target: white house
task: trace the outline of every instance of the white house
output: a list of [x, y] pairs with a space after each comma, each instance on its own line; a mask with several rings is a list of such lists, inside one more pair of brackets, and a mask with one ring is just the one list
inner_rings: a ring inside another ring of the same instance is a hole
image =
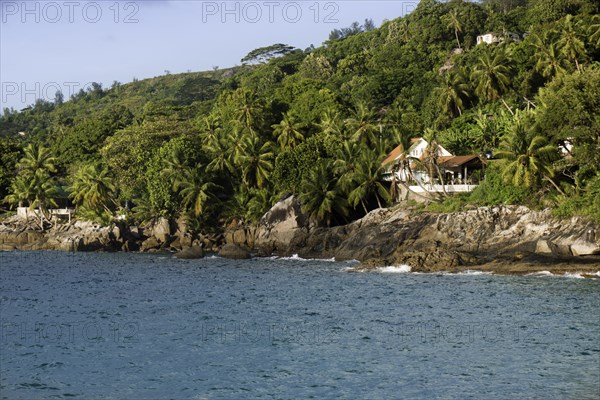
[[[423, 194], [432, 193], [443, 193], [470, 192], [476, 187], [482, 172], [474, 172], [483, 170], [485, 160], [476, 155], [455, 156], [440, 145], [436, 146], [437, 154], [437, 165], [442, 175], [436, 177], [432, 180], [425, 158], [428, 142], [421, 138], [416, 138], [408, 151], [404, 152], [402, 146], [395, 147], [382, 162], [386, 169], [383, 179], [389, 182], [393, 181], [393, 172], [400, 192], [409, 195], [404, 188], [408, 185], [410, 192]], [[409, 167], [398, 167], [398, 162], [403, 159], [408, 159]]]
[[508, 38], [509, 39], [515, 41], [520, 41], [520, 37], [518, 34], [509, 32], [501, 33], [490, 32], [485, 34], [477, 36], [477, 45], [484, 43], [489, 44], [498, 43], [502, 42]]

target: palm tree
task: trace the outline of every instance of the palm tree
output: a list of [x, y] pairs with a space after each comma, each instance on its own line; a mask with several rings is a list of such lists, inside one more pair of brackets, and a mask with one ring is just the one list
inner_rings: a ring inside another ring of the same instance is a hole
[[335, 175], [338, 179], [338, 187], [345, 193], [349, 193], [354, 187], [354, 175], [356, 171], [357, 163], [360, 153], [367, 148], [359, 143], [348, 141], [344, 141], [332, 164], [332, 169]]
[[176, 179], [173, 185], [173, 189], [179, 193], [182, 199], [185, 209], [192, 209], [195, 216], [197, 217], [203, 214], [209, 200], [218, 201], [213, 191], [223, 188], [206, 179], [203, 166], [199, 165], [195, 168], [186, 167]]
[[546, 137], [529, 133], [525, 127], [525, 118], [520, 112], [516, 114], [514, 122], [509, 133], [505, 139], [501, 144], [501, 150], [495, 153], [496, 157], [500, 158], [505, 160], [503, 171], [503, 176], [506, 182], [511, 182], [515, 186], [524, 186], [528, 188], [533, 188], [540, 185], [543, 179], [549, 182], [560, 191], [561, 190], [552, 179], [554, 175], [551, 163], [558, 155], [556, 146], [549, 144]]
[[205, 146], [205, 150], [209, 153], [212, 159], [210, 163], [207, 166], [207, 170], [212, 171], [228, 171], [233, 173], [235, 169], [232, 162], [233, 160], [233, 155], [237, 153], [232, 152], [232, 145], [240, 142], [236, 141], [232, 141], [222, 137], [218, 137], [213, 143]]
[[262, 110], [262, 106], [258, 101], [254, 92], [246, 89], [238, 89], [236, 93], [239, 103], [237, 110], [238, 119], [247, 130], [254, 133], [254, 128], [256, 124], [256, 119]]
[[573, 19], [572, 15], [567, 15], [564, 19], [560, 32], [560, 36], [557, 42], [561, 52], [565, 57], [568, 60], [575, 63], [577, 71], [581, 73], [581, 68], [579, 62], [579, 60], [586, 57], [585, 45], [576, 29], [580, 22], [574, 24], [572, 20]]
[[202, 141], [206, 146], [211, 146], [220, 139], [222, 130], [220, 121], [218, 117], [211, 115], [203, 118], [202, 119], [199, 124], [200, 134]]
[[474, 120], [475, 122], [475, 126], [471, 132], [477, 146], [483, 151], [487, 151], [497, 147], [503, 135], [502, 122], [506, 115], [504, 112], [496, 115], [489, 115], [479, 108], [476, 112]]
[[381, 177], [386, 168], [381, 163], [385, 155], [376, 149], [364, 151], [360, 154], [353, 179], [357, 186], [348, 194], [348, 200], [351, 205], [356, 208], [360, 202], [365, 213], [369, 213], [365, 201], [374, 196], [378, 204], [379, 208], [383, 208], [382, 200], [387, 204], [390, 200], [390, 196], [388, 191], [382, 183]]
[[44, 222], [50, 219], [48, 212], [48, 207], [57, 207], [55, 199], [58, 194], [58, 190], [51, 176], [45, 170], [39, 169], [32, 175], [20, 175], [14, 180], [11, 186], [11, 194], [4, 199], [10, 204], [22, 204], [22, 202], [27, 201], [30, 210], [38, 209], [39, 221], [40, 230], [44, 231]]
[[96, 164], [85, 164], [77, 170], [72, 179], [72, 184], [69, 188], [70, 196], [76, 204], [81, 205], [90, 210], [96, 210], [101, 207], [108, 212], [112, 211], [108, 207], [116, 204], [114, 199], [115, 187], [113, 179], [106, 168], [102, 168]]
[[446, 27], [449, 29], [454, 31], [458, 46], [460, 50], [461, 46], [459, 39], [458, 32], [462, 33], [462, 27], [459, 18], [459, 14], [457, 10], [451, 10], [445, 17]]
[[345, 125], [349, 128], [353, 141], [362, 141], [368, 144], [375, 144], [379, 131], [378, 127], [375, 123], [375, 114], [366, 104], [361, 102], [356, 107], [352, 114], [352, 116], [345, 121]]
[[53, 156], [51, 150], [46, 147], [34, 144], [29, 144], [24, 150], [24, 155], [17, 165], [17, 169], [22, 173], [34, 175], [40, 171], [56, 172], [56, 166], [57, 158]]
[[44, 220], [49, 218], [44, 214], [48, 214], [48, 206], [56, 206], [55, 198], [58, 194], [58, 190], [50, 174], [52, 172], [56, 172], [56, 159], [52, 154], [49, 148], [37, 145], [29, 144], [25, 149], [23, 158], [18, 162], [17, 167], [19, 174], [11, 187], [11, 193], [5, 200], [11, 204], [20, 204], [24, 201], [27, 201], [31, 209], [38, 208], [40, 219], [40, 228], [44, 231]]
[[476, 85], [475, 89], [476, 93], [480, 98], [492, 101], [500, 98], [501, 94], [507, 91], [510, 85], [510, 69], [508, 66], [508, 60], [503, 51], [499, 50], [494, 52], [488, 50], [479, 58], [471, 76]]
[[268, 179], [270, 174], [273, 169], [273, 164], [274, 154], [272, 150], [273, 143], [269, 141], [262, 143], [257, 135], [245, 135], [242, 140], [242, 146], [240, 154], [235, 161], [237, 165], [241, 167], [242, 171], [242, 181], [246, 186], [251, 187], [262, 188]]
[[280, 145], [282, 151], [286, 148], [293, 148], [304, 140], [304, 136], [299, 130], [299, 126], [297, 122], [293, 116], [289, 113], [285, 113], [282, 121], [278, 124], [272, 125], [273, 130], [273, 134], [277, 139], [277, 141]]
[[348, 214], [347, 201], [342, 195], [336, 180], [331, 172], [331, 165], [326, 163], [320, 163], [308, 173], [308, 178], [303, 180], [300, 187], [300, 192], [299, 199], [302, 205], [303, 212], [307, 213], [312, 220], [320, 222], [325, 220], [330, 227], [333, 214], [336, 213], [344, 218]]
[[588, 26], [587, 31], [588, 36], [589, 40], [589, 43], [593, 45], [593, 46], [600, 47], [600, 16], [596, 15], [594, 15], [591, 24]]
[[564, 74], [566, 71], [565, 61], [557, 43], [553, 41], [547, 42], [547, 38], [543, 39], [536, 34], [533, 39], [533, 45], [535, 49], [535, 54], [537, 58], [535, 69], [538, 72], [544, 77], [550, 79], [556, 76]]
[[449, 73], [445, 75], [443, 84], [435, 89], [435, 93], [439, 100], [440, 106], [445, 114], [450, 114], [451, 116], [462, 115], [463, 100], [469, 96], [468, 90], [468, 86], [464, 81], [462, 77], [458, 74]]
[[328, 109], [322, 113], [320, 122], [317, 125], [320, 131], [321, 132], [327, 135], [331, 135], [342, 139], [346, 141], [351, 139], [351, 136], [346, 128], [345, 130], [344, 121], [340, 121], [340, 113], [332, 109]]

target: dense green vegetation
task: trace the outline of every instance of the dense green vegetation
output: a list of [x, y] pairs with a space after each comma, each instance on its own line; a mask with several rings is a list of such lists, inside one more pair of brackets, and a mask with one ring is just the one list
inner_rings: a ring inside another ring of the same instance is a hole
[[[0, 120], [0, 194], [7, 205], [25, 204], [46, 209], [62, 192], [69, 194], [81, 217], [106, 221], [123, 214], [140, 223], [158, 218], [184, 216], [197, 231], [214, 229], [232, 221], [254, 222], [281, 197], [292, 192], [300, 197], [305, 211], [322, 224], [341, 224], [358, 217], [376, 207], [389, 205], [396, 196], [381, 179], [381, 160], [398, 144], [408, 145], [412, 137], [426, 136], [432, 145], [441, 144], [457, 155], [492, 153], [484, 182], [473, 193], [448, 199], [438, 209], [455, 210], [467, 204], [525, 204], [532, 207], [553, 207], [560, 216], [582, 214], [600, 220], [600, 23], [596, 2], [589, 0], [487, 0], [482, 3], [423, 0], [410, 15], [388, 21], [376, 29], [370, 20], [333, 32], [323, 47], [300, 50], [279, 44], [251, 51], [240, 68], [173, 75], [102, 88], [99, 84], [65, 102], [40, 101], [23, 111], [5, 110]], [[476, 45], [477, 35], [492, 31], [507, 37], [501, 43]], [[512, 39], [506, 32], [519, 33], [520, 40]]]

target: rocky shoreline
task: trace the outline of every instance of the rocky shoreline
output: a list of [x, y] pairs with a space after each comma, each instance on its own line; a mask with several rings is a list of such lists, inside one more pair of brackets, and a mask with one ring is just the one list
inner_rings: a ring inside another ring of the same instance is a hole
[[576, 273], [595, 275], [600, 269], [600, 225], [580, 218], [560, 219], [553, 217], [549, 210], [534, 211], [522, 206], [483, 207], [447, 214], [420, 212], [398, 206], [394, 208], [374, 210], [363, 218], [348, 225], [329, 228], [314, 226], [301, 211], [300, 205], [292, 196], [275, 205], [262, 219], [257, 226], [231, 226], [222, 234], [195, 236], [188, 231], [184, 222], [161, 219], [147, 227], [128, 226], [121, 220], [108, 227], [80, 221], [69, 224], [57, 224], [44, 233], [29, 228], [27, 223], [13, 218], [0, 223], [0, 250], [124, 251], [173, 252], [180, 258], [201, 258], [207, 251], [231, 258], [247, 258], [252, 253], [258, 256], [290, 256], [296, 254], [304, 258], [335, 258], [339, 260], [357, 260], [361, 262], [355, 271], [368, 271], [382, 266], [409, 265], [413, 272], [456, 272], [476, 270], [505, 274], [526, 274], [545, 271], [555, 274]]

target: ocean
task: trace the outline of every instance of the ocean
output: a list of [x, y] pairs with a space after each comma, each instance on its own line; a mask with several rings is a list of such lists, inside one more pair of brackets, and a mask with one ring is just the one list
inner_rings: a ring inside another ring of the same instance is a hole
[[331, 399], [336, 398], [359, 399], [600, 399], [600, 279], [581, 279], [576, 275], [502, 276], [472, 272], [457, 274], [415, 274], [407, 267], [390, 267], [367, 273], [348, 272], [355, 263], [277, 257], [236, 261], [213, 257], [196, 260], [178, 260], [164, 254], [29, 252], [1, 252], [0, 257], [0, 399]]

